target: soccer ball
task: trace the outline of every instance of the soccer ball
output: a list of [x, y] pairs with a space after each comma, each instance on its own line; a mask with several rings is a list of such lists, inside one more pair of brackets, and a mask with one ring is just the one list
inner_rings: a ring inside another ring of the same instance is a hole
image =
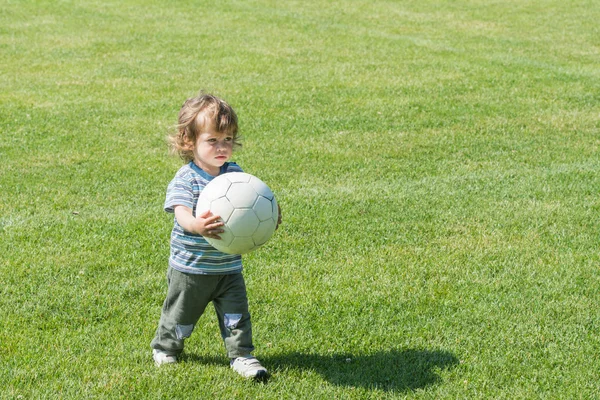
[[222, 239], [205, 238], [211, 245], [222, 252], [230, 254], [243, 254], [254, 250], [268, 241], [275, 231], [279, 214], [277, 202], [270, 188], [262, 181], [251, 174], [239, 172], [230, 172], [216, 177], [207, 184], [200, 194], [196, 208], [196, 215], [200, 215], [209, 209], [214, 215], [219, 215], [224, 224], [221, 228], [225, 231], [219, 235]]

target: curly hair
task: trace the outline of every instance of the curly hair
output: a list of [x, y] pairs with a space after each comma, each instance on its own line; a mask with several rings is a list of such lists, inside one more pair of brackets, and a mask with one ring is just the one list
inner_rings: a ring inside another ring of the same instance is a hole
[[194, 146], [199, 135], [208, 127], [214, 127], [217, 132], [224, 133], [232, 135], [235, 148], [240, 146], [238, 131], [238, 121], [236, 113], [230, 105], [222, 99], [210, 94], [202, 93], [200, 95], [187, 99], [181, 107], [178, 118], [178, 124], [175, 131], [169, 135], [168, 140], [171, 152], [180, 156], [185, 162], [189, 162], [193, 160], [193, 150], [190, 145]]

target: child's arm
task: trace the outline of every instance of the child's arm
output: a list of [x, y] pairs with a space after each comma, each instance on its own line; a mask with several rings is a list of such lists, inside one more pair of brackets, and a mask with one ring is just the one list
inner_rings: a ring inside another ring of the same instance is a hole
[[175, 219], [176, 217], [178, 223], [185, 231], [211, 238], [221, 239], [219, 235], [225, 231], [219, 227], [224, 226], [223, 222], [219, 221], [220, 216], [214, 215], [208, 210], [196, 217], [193, 216], [192, 211], [189, 207], [179, 205], [174, 207]]

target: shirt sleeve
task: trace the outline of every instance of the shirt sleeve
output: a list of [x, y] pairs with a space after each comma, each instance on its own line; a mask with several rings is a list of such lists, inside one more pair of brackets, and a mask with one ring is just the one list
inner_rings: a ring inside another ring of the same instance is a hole
[[193, 188], [191, 183], [180, 177], [175, 177], [170, 183], [167, 189], [166, 198], [164, 206], [164, 210], [169, 213], [174, 213], [175, 206], [181, 205], [193, 209], [194, 205], [193, 198]]

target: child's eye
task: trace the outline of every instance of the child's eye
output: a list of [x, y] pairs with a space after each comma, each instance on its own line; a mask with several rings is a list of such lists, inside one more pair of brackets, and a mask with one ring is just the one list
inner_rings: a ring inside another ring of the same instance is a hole
[[233, 138], [231, 137], [226, 137], [225, 140], [227, 142], [229, 142], [233, 140]]

